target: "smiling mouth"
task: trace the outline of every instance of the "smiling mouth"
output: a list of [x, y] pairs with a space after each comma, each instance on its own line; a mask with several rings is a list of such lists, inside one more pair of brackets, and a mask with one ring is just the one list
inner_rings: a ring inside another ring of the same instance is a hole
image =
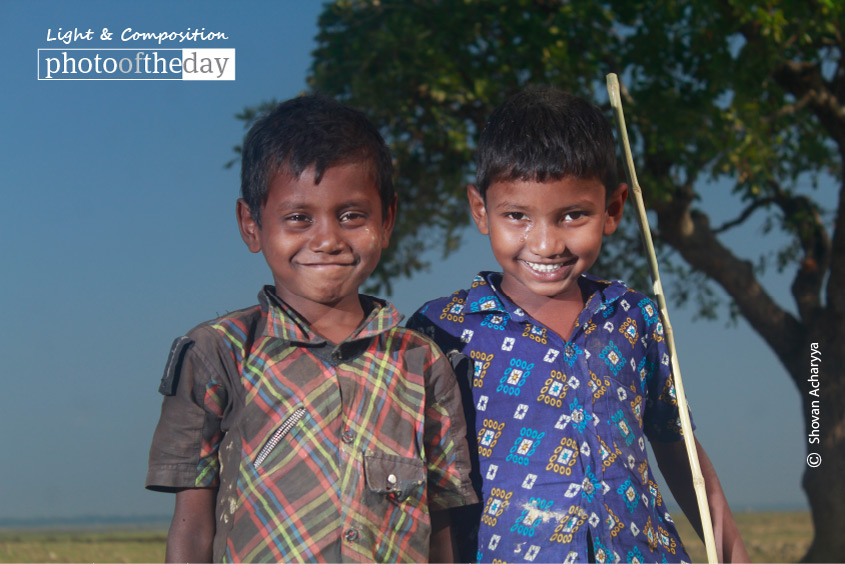
[[559, 271], [562, 268], [573, 264], [577, 261], [573, 260], [562, 263], [537, 263], [523, 260], [522, 262], [527, 265], [530, 269], [540, 273], [551, 273]]
[[300, 263], [299, 262], [300, 266], [314, 268], [336, 268], [349, 267], [354, 266], [354, 263], [350, 263], [344, 262], [343, 263], [337, 262], [321, 262], [319, 263]]

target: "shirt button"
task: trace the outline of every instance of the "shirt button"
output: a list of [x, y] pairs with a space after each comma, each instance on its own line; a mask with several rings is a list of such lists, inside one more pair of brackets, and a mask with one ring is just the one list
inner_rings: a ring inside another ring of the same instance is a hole
[[351, 528], [346, 530], [344, 534], [344, 538], [349, 542], [353, 542], [357, 540], [359, 536], [358, 530], [354, 528]]
[[355, 437], [355, 433], [350, 430], [348, 430], [343, 432], [342, 437], [342, 441], [347, 444], [352, 443]]

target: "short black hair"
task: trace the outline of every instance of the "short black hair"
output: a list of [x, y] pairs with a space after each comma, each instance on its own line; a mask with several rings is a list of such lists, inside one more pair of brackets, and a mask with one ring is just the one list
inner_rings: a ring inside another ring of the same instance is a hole
[[347, 106], [323, 94], [306, 94], [281, 103], [260, 117], [252, 126], [246, 136], [242, 147], [241, 195], [246, 202], [256, 223], [261, 226], [261, 209], [267, 200], [269, 185], [276, 174], [287, 173], [298, 179], [304, 170], [313, 165], [315, 169], [315, 183], [319, 184], [325, 171], [332, 166], [369, 161], [381, 198], [383, 218], [394, 199], [393, 166], [390, 152], [377, 128], [362, 112]]
[[570, 176], [599, 179], [604, 186], [608, 197], [616, 189], [618, 173], [615, 142], [610, 124], [598, 107], [584, 99], [551, 87], [532, 86], [512, 96], [494, 110], [480, 136], [477, 152], [476, 188], [485, 199], [488, 187], [495, 182], [521, 180], [543, 182]]

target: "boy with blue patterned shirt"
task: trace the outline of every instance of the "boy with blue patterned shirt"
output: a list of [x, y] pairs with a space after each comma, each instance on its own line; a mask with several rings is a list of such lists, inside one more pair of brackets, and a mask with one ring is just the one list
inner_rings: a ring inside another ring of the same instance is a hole
[[[586, 273], [599, 255], [603, 236], [613, 234], [621, 219], [628, 186], [617, 183], [615, 147], [609, 125], [598, 108], [583, 100], [552, 89], [534, 87], [511, 98], [493, 113], [478, 143], [477, 185], [467, 188], [472, 216], [481, 233], [490, 237], [493, 253], [503, 273], [481, 272], [469, 288], [423, 305], [407, 325], [431, 336], [444, 351], [456, 351], [472, 360], [471, 392], [465, 387], [469, 438], [478, 455], [476, 482], [483, 500], [472, 519], [461, 519], [478, 525], [477, 545], [471, 545], [479, 561], [532, 562], [689, 561], [650, 469], [644, 438], [648, 437], [671, 491], [700, 533], [700, 523], [681, 431], [669, 359], [657, 310], [653, 301], [618, 282], [604, 281]], [[698, 444], [720, 561], [741, 561], [748, 558], [712, 465]]]

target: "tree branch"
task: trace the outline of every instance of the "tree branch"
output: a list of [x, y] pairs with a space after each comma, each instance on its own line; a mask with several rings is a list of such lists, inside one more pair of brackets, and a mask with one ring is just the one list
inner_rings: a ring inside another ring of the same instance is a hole
[[[793, 198], [781, 198], [778, 204], [787, 216], [795, 210], [802, 209], [810, 211], [805, 218], [800, 218], [795, 226], [805, 255], [791, 288], [803, 319], [808, 323], [821, 308], [820, 297], [821, 289], [829, 264], [830, 274], [827, 284], [827, 305], [833, 309], [831, 313], [839, 317], [845, 316], [845, 294], [842, 290], [845, 279], [845, 264], [841, 261], [830, 261], [830, 257], [845, 253], [845, 183], [840, 188], [837, 216], [832, 239], [828, 237], [817, 211], [806, 198], [802, 201]], [[824, 79], [818, 52], [806, 60], [786, 59], [773, 69], [771, 75], [778, 86], [796, 98], [795, 103], [780, 110], [774, 117], [780, 117], [805, 109], [813, 114], [838, 147], [840, 159], [840, 171], [845, 160], [845, 106], [841, 103], [845, 92], [845, 75], [842, 71], [841, 36], [837, 28], [832, 41], [823, 35], [815, 44], [816, 49], [827, 47], [840, 50], [836, 71], [829, 82]], [[739, 29], [749, 43], [765, 44], [755, 26], [746, 22], [739, 25]], [[720, 7], [727, 17], [740, 22], [738, 13], [727, 0], [719, 0]]]
[[831, 242], [816, 205], [806, 196], [796, 196], [785, 190], [772, 180], [770, 186], [775, 195], [772, 198], [784, 214], [784, 224], [798, 239], [804, 254], [791, 288], [801, 316], [805, 323], [817, 318], [821, 310], [821, 290], [824, 278], [830, 263]]
[[720, 234], [745, 222], [753, 213], [755, 211], [761, 207], [767, 206], [776, 200], [772, 197], [755, 200], [751, 205], [746, 208], [736, 219], [726, 222], [720, 226], [712, 230], [714, 234]]
[[718, 241], [715, 233], [709, 226], [709, 219], [705, 214], [690, 210], [690, 201], [680, 203], [677, 199], [657, 209], [663, 239], [680, 253], [689, 264], [715, 281], [731, 296], [742, 314], [773, 350], [790, 373], [798, 374], [797, 367], [793, 366], [795, 358], [801, 358], [797, 353], [802, 344], [801, 335], [804, 329], [802, 323], [779, 306], [764, 289], [754, 275], [751, 263], [740, 259]]
[[[845, 316], [845, 293], [842, 288], [845, 283], [845, 261], [831, 261], [830, 276], [827, 283], [826, 297], [828, 307], [832, 309], [834, 314], [841, 318]], [[832, 256], [840, 257], [845, 256], [845, 180], [840, 187], [837, 214], [832, 238], [831, 249]]]
[[[831, 82], [824, 82], [819, 65], [786, 61], [775, 69], [773, 76], [779, 86], [799, 99], [808, 98], [810, 109], [838, 147], [840, 163], [845, 162], [845, 107], [834, 93], [844, 91], [843, 76], [837, 72]], [[825, 260], [823, 264], [813, 264], [805, 259], [793, 285], [792, 291], [799, 303], [799, 307], [804, 307], [810, 316], [820, 305], [808, 297], [812, 291], [819, 293], [830, 255], [841, 256], [845, 249], [845, 184], [840, 188], [840, 196], [832, 241], [828, 239], [826, 232], [817, 244], [810, 240], [802, 241], [806, 254], [808, 245], [825, 244], [827, 249], [810, 252], [820, 254]], [[838, 316], [845, 315], [845, 296], [841, 289], [845, 279], [845, 264], [835, 260], [830, 266], [830, 276], [827, 287], [827, 302]], [[818, 236], [806, 234], [802, 236], [811, 239]], [[823, 266], [823, 270], [815, 271]]]
[[841, 147], [845, 144], [845, 108], [834, 94], [835, 89], [832, 84], [827, 84], [822, 77], [820, 66], [814, 63], [790, 61], [785, 61], [775, 68], [772, 75], [778, 85], [801, 101], [808, 100], [807, 104], [837, 144]]

